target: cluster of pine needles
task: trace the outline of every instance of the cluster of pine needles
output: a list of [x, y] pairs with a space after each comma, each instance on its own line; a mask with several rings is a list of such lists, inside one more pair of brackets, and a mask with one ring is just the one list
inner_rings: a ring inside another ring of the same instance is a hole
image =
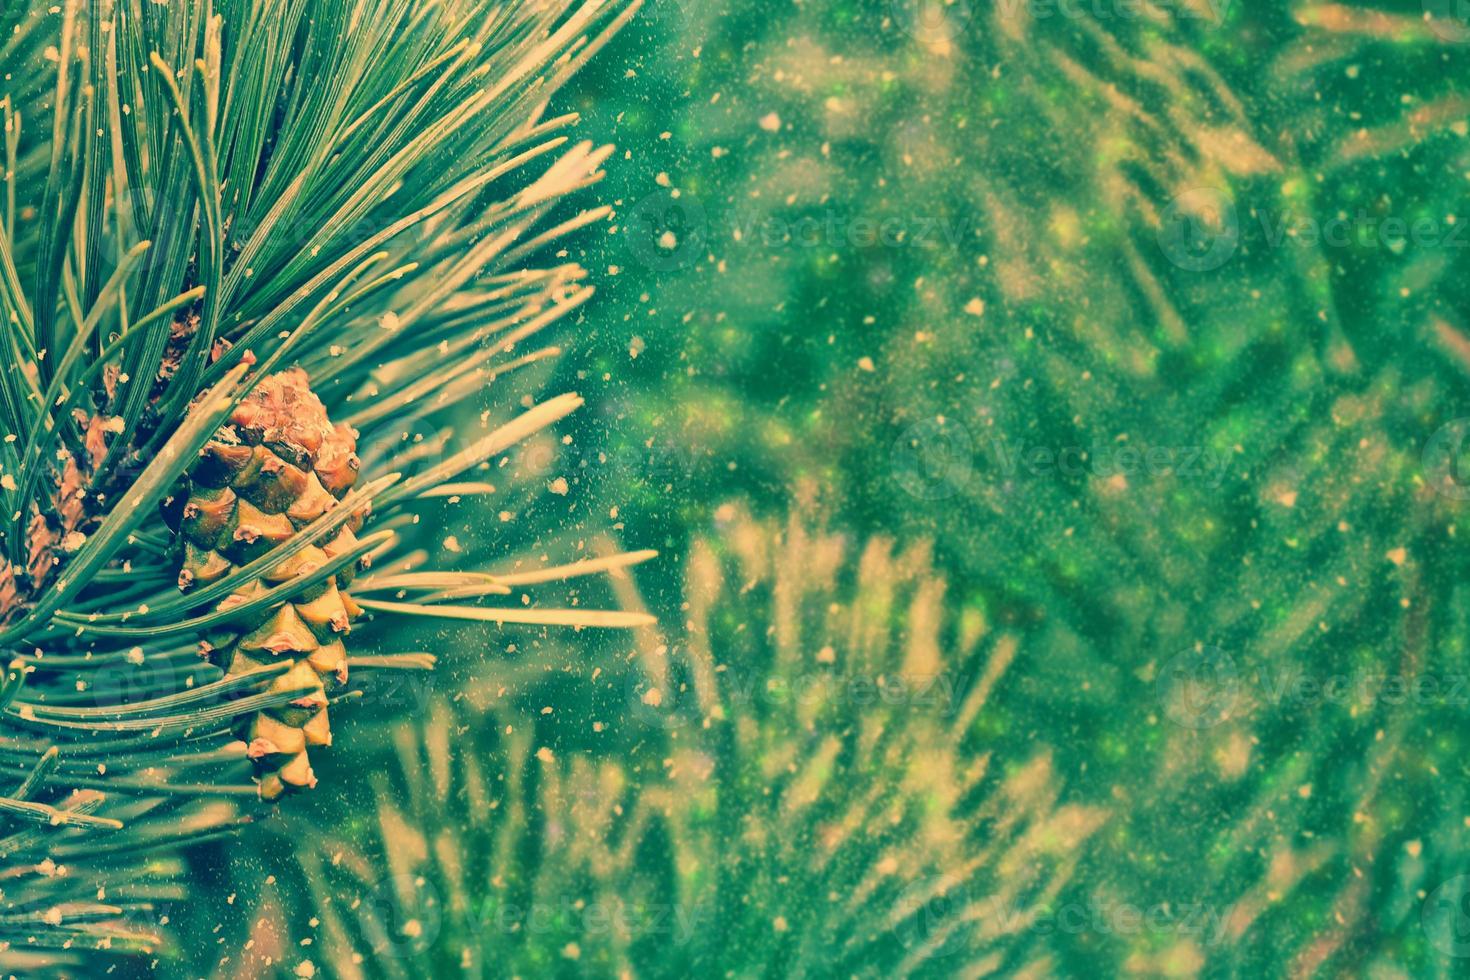
[[[430, 669], [434, 652], [396, 647], [392, 620], [453, 620], [582, 628], [637, 626], [644, 616], [530, 602], [525, 587], [586, 576], [648, 556], [543, 564], [512, 577], [494, 574], [487, 554], [430, 555], [411, 534], [421, 517], [493, 494], [492, 462], [582, 404], [572, 392], [527, 405], [496, 398], [496, 380], [557, 355], [539, 336], [590, 298], [585, 272], [556, 244], [566, 234], [608, 221], [609, 209], [563, 209], [562, 200], [596, 183], [611, 148], [571, 139], [575, 116], [547, 114], [550, 96], [634, 13], [636, 2], [402, 4], [391, 0], [226, 0], [172, 5], [140, 0], [64, 0], [59, 4], [7, 4], [0, 13], [4, 176], [0, 215], [0, 637], [9, 665], [0, 694], [0, 852], [0, 969], [22, 973], [78, 967], [96, 953], [163, 950], [167, 904], [183, 898], [179, 846], [240, 831], [283, 785], [262, 760], [289, 755], [286, 739], [331, 740], [304, 720], [358, 696], [352, 677], [362, 671]], [[261, 386], [272, 379], [346, 441], [334, 463], [352, 478], [326, 496], [323, 442]], [[219, 552], [190, 551], [214, 501], [239, 491]], [[311, 621], [316, 604], [352, 579], [337, 606], [381, 625], [360, 643], [345, 615]], [[212, 482], [202, 467], [225, 458], [254, 469]], [[301, 671], [328, 641], [346, 644], [327, 669]], [[310, 623], [294, 647], [271, 631], [287, 620]], [[219, 658], [220, 632], [255, 657]], [[183, 535], [164, 513], [187, 499]], [[277, 768], [305, 786], [316, 778], [300, 766]], [[412, 438], [391, 435], [410, 412], [417, 427]], [[278, 498], [293, 479], [316, 494]]]
[[[1054, 975], [1059, 968], [1041, 926], [1054, 915], [1089, 843], [1111, 817], [1107, 808], [1064, 802], [1066, 788], [1047, 748], [1001, 759], [967, 735], [1019, 654], [1016, 635], [954, 608], [927, 542], [900, 547], [888, 538], [860, 541], [827, 527], [825, 509], [806, 491], [786, 517], [758, 517], [733, 502], [692, 546], [682, 571], [682, 624], [638, 629], [631, 658], [622, 645], [591, 661], [575, 650], [553, 672], [498, 670], [438, 695], [374, 749], [371, 803], [327, 833], [313, 817], [294, 813], [275, 826], [283, 850], [300, 856], [292, 870], [263, 885], [255, 863], [238, 861], [229, 882], [255, 947], [242, 958], [205, 959], [198, 972], [330, 967], [340, 977], [537, 976], [752, 976], [905, 976]], [[631, 576], [616, 575], [620, 605], [637, 612], [647, 601]]]

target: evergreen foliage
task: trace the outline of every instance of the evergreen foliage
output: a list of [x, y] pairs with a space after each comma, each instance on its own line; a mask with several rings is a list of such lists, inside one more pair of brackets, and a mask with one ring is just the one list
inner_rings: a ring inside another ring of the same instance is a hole
[[1464, 967], [1452, 901], [1466, 892], [1465, 640], [1461, 551], [1467, 330], [1465, 202], [1470, 34], [1451, 3], [971, 3], [678, 5], [629, 41], [666, 54], [650, 63], [647, 100], [598, 91], [645, 165], [613, 173], [617, 193], [649, 218], [612, 297], [630, 325], [605, 347], [642, 346], [626, 369], [648, 431], [683, 454], [629, 492], [672, 537], [674, 553], [734, 483], [768, 503], [802, 474], [827, 487], [842, 527], [932, 539], [955, 602], [1019, 633], [1021, 651], [974, 735], [998, 752], [1051, 744], [1071, 801], [1120, 809], [1090, 848], [1066, 898], [1075, 908], [1208, 910], [1232, 925], [1214, 942], [1182, 927], [1053, 931], [1062, 973], [1453, 976]]
[[[1104, 808], [1060, 803], [1062, 787], [1048, 748], [1004, 759], [965, 738], [1017, 655], [1016, 638], [972, 616], [954, 616], [924, 542], [900, 550], [888, 539], [857, 543], [827, 528], [819, 507], [808, 498], [784, 521], [760, 520], [733, 503], [693, 548], [682, 573], [685, 622], [676, 631], [642, 630], [635, 659], [617, 657], [558, 693], [560, 724], [537, 708], [546, 685], [508, 682], [501, 670], [401, 724], [377, 776], [372, 819], [336, 831], [288, 823], [283, 837], [308, 844], [298, 874], [255, 906], [283, 956], [309, 936], [312, 964], [336, 976], [707, 975], [965, 975], [998, 970], [1046, 973], [1055, 963], [1034, 925], [1050, 911], [1108, 814]], [[639, 609], [645, 601], [630, 580], [623, 581], [624, 603]], [[563, 735], [569, 727], [588, 733], [579, 745]]]
[[[374, 571], [354, 582], [359, 609], [371, 618], [604, 627], [637, 625], [643, 617], [514, 601], [496, 604], [517, 582], [485, 572], [486, 553], [433, 563], [412, 528], [497, 491], [484, 477], [505, 451], [576, 410], [582, 400], [571, 392], [517, 408], [495, 398], [494, 380], [557, 355], [537, 335], [590, 298], [585, 271], [554, 244], [564, 234], [602, 221], [607, 209], [565, 210], [560, 200], [597, 182], [610, 148], [570, 139], [576, 116], [546, 114], [546, 99], [631, 15], [636, 3], [402, 4], [385, 0], [275, 0], [165, 5], [141, 0], [7, 5], [0, 17], [6, 166], [0, 222], [0, 510], [0, 641], [15, 657], [4, 685], [0, 769], [14, 785], [0, 804], [7, 827], [2, 964], [32, 970], [72, 963], [87, 949], [156, 949], [146, 905], [178, 892], [176, 846], [237, 828], [257, 795], [244, 761], [288, 750], [261, 735], [262, 718], [288, 718], [327, 738], [297, 713], [322, 713], [328, 695], [314, 670], [302, 676], [272, 630], [373, 559]], [[283, 377], [340, 426], [332, 478], [302, 432], [258, 424]], [[332, 700], [355, 700], [346, 667], [421, 670], [433, 664], [432, 652], [402, 650], [403, 632], [384, 627], [329, 666]], [[258, 443], [216, 547], [199, 550], [200, 524], [219, 516], [202, 494], [223, 460]], [[300, 464], [333, 493], [289, 522], [269, 505]], [[268, 633], [252, 663], [210, 662], [222, 629], [251, 645], [261, 615]], [[549, 557], [521, 586], [594, 574], [596, 562], [551, 569]], [[311, 782], [304, 753], [278, 771], [289, 785]], [[274, 768], [261, 781], [262, 796], [280, 792]], [[344, 633], [349, 617], [326, 616], [322, 628]], [[176, 539], [164, 515], [182, 519], [185, 542]], [[360, 541], [341, 529], [369, 520]], [[417, 430], [399, 426], [411, 405]], [[364, 432], [371, 454], [352, 453]]]

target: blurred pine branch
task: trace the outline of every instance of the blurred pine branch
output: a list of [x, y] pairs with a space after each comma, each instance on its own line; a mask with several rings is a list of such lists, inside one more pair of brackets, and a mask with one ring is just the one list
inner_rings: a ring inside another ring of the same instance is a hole
[[[646, 100], [609, 98], [608, 118], [644, 114], [650, 165], [615, 177], [647, 221], [619, 256], [632, 268], [619, 299], [632, 318], [656, 300], [662, 319], [636, 320], [640, 354], [630, 369], [668, 465], [627, 490], [610, 478], [607, 497], [664, 509], [678, 551], [735, 482], [768, 501], [800, 475], [822, 482], [844, 527], [932, 539], [953, 594], [1037, 650], [1008, 672], [1008, 693], [972, 735], [1002, 752], [1045, 743], [1080, 798], [1119, 809], [1068, 890], [1072, 905], [1110, 909], [1206, 909], [1229, 926], [1216, 942], [1186, 932], [1082, 928], [1049, 936], [1065, 973], [1456, 975], [1465, 952], [1436, 917], [1466, 886], [1465, 644], [1460, 534], [1467, 250], [1463, 246], [1470, 33], [1451, 3], [1213, 4], [887, 3], [844, 7], [750, 3], [667, 18], [646, 34], [668, 54]], [[688, 136], [673, 148], [653, 142], [658, 128]], [[648, 109], [673, 104], [672, 125]]]
[[[397, 730], [391, 770], [376, 775], [375, 833], [306, 825], [287, 831], [303, 860], [299, 879], [284, 882], [269, 904], [285, 903], [276, 950], [310, 936], [313, 967], [336, 976], [523, 975], [961, 975], [999, 970], [1046, 973], [1053, 962], [1033, 925], [1050, 910], [1106, 816], [1104, 808], [1066, 804], [1049, 751], [1006, 759], [965, 742], [1017, 653], [1015, 638], [950, 608], [924, 544], [900, 550], [881, 538], [861, 547], [828, 529], [809, 502], [783, 522], [756, 519], [739, 506], [723, 510], [717, 533], [697, 543], [683, 571], [686, 623], [668, 636], [643, 634], [636, 659], [587, 676], [582, 696], [554, 710], [590, 730], [587, 745], [562, 744], [529, 699], [508, 699], [492, 670], [485, 699], [443, 700]], [[632, 580], [621, 580], [625, 604], [642, 605]]]

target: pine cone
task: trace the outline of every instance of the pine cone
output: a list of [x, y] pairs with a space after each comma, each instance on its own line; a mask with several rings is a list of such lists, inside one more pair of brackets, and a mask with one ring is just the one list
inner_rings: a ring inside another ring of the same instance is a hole
[[[48, 467], [25, 528], [24, 562], [18, 566], [0, 554], [0, 625], [7, 625], [47, 587], [55, 572], [84, 541], [100, 520], [96, 512], [97, 497], [87, 489], [98, 456], [61, 451], [55, 465]], [[105, 430], [108, 421], [102, 416], [79, 413], [76, 421], [86, 429], [89, 449]]]
[[[178, 585], [185, 591], [219, 580], [233, 569], [261, 557], [334, 506], [351, 488], [357, 476], [356, 433], [346, 425], [333, 425], [302, 369], [295, 368], [264, 378], [201, 452], [199, 461], [189, 473], [176, 523], [183, 551]], [[339, 688], [347, 682], [347, 658], [343, 640], [361, 611], [344, 591], [354, 570], [350, 564], [280, 606], [233, 621], [228, 629], [214, 632], [200, 645], [204, 653], [231, 675], [288, 659], [293, 666], [273, 681], [270, 692], [309, 688], [310, 692], [284, 705], [255, 713], [242, 732], [259, 772], [261, 797], [274, 800], [289, 788], [315, 786], [307, 748], [331, 744], [326, 706], [328, 685]], [[307, 574], [356, 547], [363, 516], [360, 512], [325, 540], [312, 544], [220, 602], [217, 609], [231, 609], [280, 584]]]

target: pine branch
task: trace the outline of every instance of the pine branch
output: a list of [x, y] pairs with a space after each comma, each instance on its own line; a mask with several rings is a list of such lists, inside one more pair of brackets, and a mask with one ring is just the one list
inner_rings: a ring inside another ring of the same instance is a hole
[[[235, 877], [266, 924], [272, 961], [251, 951], [226, 953], [241, 968], [296, 968], [306, 960], [319, 975], [408, 977], [460, 970], [511, 974], [567, 970], [673, 977], [731, 969], [769, 975], [862, 974], [951, 976], [989, 969], [1048, 971], [1055, 966], [1038, 931], [1107, 815], [1101, 808], [1066, 803], [1049, 753], [1007, 759], [978, 749], [970, 736], [1017, 655], [1015, 639], [950, 612], [926, 545], [900, 550], [881, 538], [861, 548], [825, 527], [809, 501], [780, 524], [731, 507], [718, 533], [695, 542], [683, 571], [686, 626], [671, 636], [645, 629], [633, 651], [617, 649], [572, 691], [519, 681], [505, 668], [482, 672], [483, 697], [471, 686], [400, 723], [372, 778], [371, 801], [347, 827], [292, 818], [278, 830], [302, 863], [278, 888], [261, 888], [243, 865]], [[641, 610], [644, 601], [631, 579], [618, 579], [624, 606]]]
[[[434, 659], [364, 647], [351, 658], [326, 651], [363, 610], [544, 625], [635, 625], [645, 620], [622, 613], [494, 606], [499, 590], [448, 591], [458, 604], [352, 601], [344, 590], [360, 564], [415, 564], [411, 532], [426, 500], [494, 492], [471, 476], [581, 403], [563, 394], [511, 421], [498, 404], [486, 436], [466, 439], [460, 417], [500, 391], [491, 382], [558, 352], [524, 343], [590, 298], [582, 268], [552, 253], [565, 236], [603, 221], [606, 210], [566, 211], [561, 202], [597, 182], [610, 149], [567, 140], [576, 116], [546, 118], [547, 99], [637, 10], [637, 0], [484, 6], [467, 0], [425, 6], [332, 0], [160, 5], [142, 0], [67, 1], [0, 12], [6, 163], [0, 242], [0, 423], [8, 436], [0, 448], [0, 641], [14, 656], [0, 715], [0, 767], [20, 788], [0, 801], [0, 819], [36, 825], [5, 838], [17, 874], [42, 855], [90, 862], [109, 833], [123, 852], [174, 847], [233, 826], [255, 791], [245, 777], [249, 757], [264, 788], [287, 767], [260, 768], [299, 731], [324, 739], [326, 704], [350, 701], [348, 663], [413, 672]], [[54, 904], [1, 919], [17, 964], [71, 964], [20, 951], [28, 945], [157, 949], [161, 932], [123, 927], [131, 906], [84, 900], [81, 875], [73, 889], [37, 885], [35, 901]], [[440, 420], [439, 460], [425, 470], [412, 440], [360, 459], [348, 417], [383, 434], [408, 407]], [[176, 836], [162, 833], [168, 821], [196, 811], [211, 819]], [[143, 868], [118, 863], [119, 883]], [[376, 642], [401, 650], [385, 628]]]

